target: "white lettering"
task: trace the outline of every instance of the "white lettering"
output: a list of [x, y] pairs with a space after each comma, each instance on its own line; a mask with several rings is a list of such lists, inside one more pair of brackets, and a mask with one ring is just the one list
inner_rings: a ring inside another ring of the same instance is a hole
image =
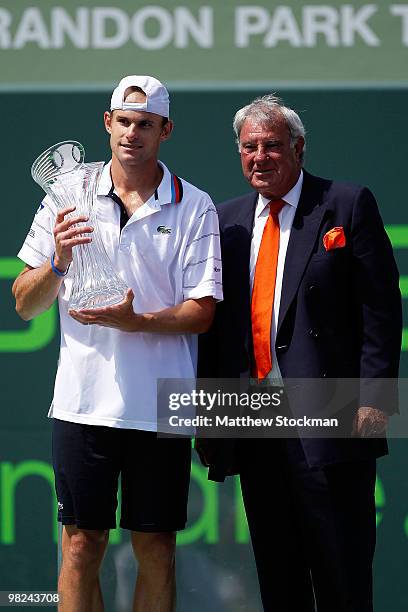
[[[205, 49], [214, 47], [214, 7], [207, 5], [201, 6], [194, 10], [187, 5], [177, 6], [171, 9], [156, 5], [146, 5], [130, 15], [125, 10], [112, 6], [99, 6], [92, 8], [81, 6], [71, 10], [57, 4], [46, 11], [32, 6], [22, 11], [21, 16], [14, 25], [12, 11], [0, 7], [0, 49], [21, 49], [29, 44], [35, 44], [41, 49], [63, 49], [67, 44], [79, 49], [117, 49], [129, 43], [130, 36], [136, 47], [148, 50], [157, 50], [172, 45], [177, 49], [185, 49], [192, 45]], [[301, 9], [302, 20], [298, 19], [294, 8], [279, 4], [273, 11], [261, 5], [243, 5], [235, 7], [235, 30], [234, 37], [236, 48], [249, 48], [253, 43], [270, 49], [284, 42], [294, 47], [315, 47], [322, 42], [329, 47], [350, 47], [361, 42], [370, 47], [380, 46], [381, 41], [369, 20], [378, 13], [378, 5], [373, 3], [357, 7], [350, 3], [336, 7], [325, 4], [304, 5]], [[408, 4], [391, 4], [390, 14], [401, 19], [402, 35], [402, 44], [408, 47]]]
[[338, 427], [338, 418], [313, 418], [305, 416], [297, 418], [292, 418], [280, 415], [278, 415], [275, 420], [276, 427]]
[[221, 417], [217, 415], [216, 416], [216, 425], [219, 426], [228, 426], [229, 422], [228, 416], [225, 416]]
[[12, 20], [11, 13], [5, 9], [0, 8], [0, 48], [6, 49], [11, 47], [11, 38], [9, 30], [10, 25]]
[[180, 394], [180, 405], [183, 406], [189, 406], [191, 403], [191, 398], [189, 393], [184, 393]]
[[[369, 4], [356, 8], [350, 4], [345, 4], [338, 8], [323, 5], [305, 5], [302, 10], [302, 28], [298, 23], [291, 7], [285, 6], [278, 6], [272, 15], [262, 6], [242, 6], [237, 8], [235, 12], [235, 43], [237, 47], [245, 48], [251, 45], [251, 37], [264, 34], [263, 45], [268, 48], [273, 47], [285, 40], [294, 47], [316, 47], [319, 37], [323, 37], [326, 45], [330, 47], [344, 46], [349, 47], [354, 45], [358, 36], [369, 46], [376, 46], [380, 45], [380, 40], [367, 22], [378, 10], [376, 4]], [[408, 45], [408, 6], [392, 5], [391, 12], [396, 15], [403, 17], [404, 44]]]
[[[126, 44], [129, 38], [129, 22], [128, 15], [120, 9], [112, 7], [100, 7], [94, 9], [92, 13], [92, 47], [98, 49], [109, 49], [118, 48]], [[107, 33], [109, 21], [110, 23], [110, 29], [114, 28], [114, 33]]]
[[236, 9], [235, 16], [235, 43], [237, 47], [244, 48], [249, 46], [250, 36], [266, 32], [268, 26], [269, 14], [267, 10], [261, 7], [255, 6], [241, 6]]
[[51, 27], [53, 46], [55, 48], [63, 48], [67, 37], [74, 46], [81, 49], [85, 49], [89, 47], [89, 10], [86, 8], [78, 8], [74, 19], [62, 7], [56, 7], [51, 10]]
[[355, 13], [354, 7], [350, 5], [345, 5], [341, 7], [342, 21], [342, 42], [344, 46], [349, 47], [354, 45], [355, 41], [355, 34], [358, 34], [368, 46], [380, 46], [380, 40], [366, 22], [371, 17], [378, 11], [376, 5], [370, 4], [362, 7]]
[[276, 10], [273, 17], [270, 28], [263, 41], [265, 47], [274, 47], [280, 41], [286, 40], [294, 47], [299, 47], [302, 43], [301, 33], [300, 32], [295, 18], [290, 7], [279, 6]]
[[390, 11], [393, 16], [402, 17], [402, 41], [404, 46], [408, 46], [408, 5], [390, 5]]
[[179, 394], [177, 393], [171, 393], [169, 396], [169, 409], [172, 410], [177, 410], [180, 408], [179, 399]]
[[210, 7], [200, 7], [199, 12], [198, 22], [186, 7], [177, 7], [175, 10], [175, 38], [174, 42], [176, 48], [184, 48], [188, 47], [190, 36], [201, 48], [211, 48], [213, 45], [213, 9]]
[[[148, 6], [135, 13], [132, 19], [131, 29], [132, 31], [132, 37], [136, 45], [142, 48], [153, 50], [162, 48], [168, 45], [171, 41], [173, 37], [173, 22], [169, 11], [158, 6]], [[155, 35], [148, 35], [146, 31], [148, 20], [156, 20], [158, 27], [158, 33]]]
[[335, 47], [339, 45], [338, 25], [339, 19], [338, 12], [334, 7], [323, 6], [304, 6], [303, 11], [304, 45], [308, 47], [314, 47], [317, 43], [317, 35], [321, 34], [325, 37], [327, 45], [331, 47]]
[[217, 398], [217, 394], [215, 393], [212, 394], [208, 393], [207, 392], [208, 407], [207, 405], [206, 410], [212, 410], [212, 408], [213, 408]]
[[22, 18], [18, 26], [14, 40], [13, 47], [17, 49], [23, 48], [27, 43], [32, 42], [37, 43], [40, 48], [45, 49], [50, 48], [50, 42], [46, 27], [39, 9], [32, 7], [27, 9], [23, 13]]
[[280, 393], [274, 393], [271, 395], [272, 401], [272, 405], [274, 406], [278, 406], [281, 404], [282, 398]]
[[211, 417], [203, 416], [199, 415], [191, 418], [180, 417], [177, 415], [172, 415], [169, 419], [170, 426], [175, 427], [211, 427], [213, 419]]

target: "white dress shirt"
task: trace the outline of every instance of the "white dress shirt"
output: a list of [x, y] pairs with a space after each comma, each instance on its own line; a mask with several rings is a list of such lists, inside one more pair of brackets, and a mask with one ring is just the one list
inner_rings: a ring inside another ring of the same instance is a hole
[[[271, 384], [282, 385], [283, 383], [276, 356], [275, 345], [281, 295], [284, 268], [287, 249], [293, 221], [300, 197], [303, 183], [303, 170], [301, 172], [297, 182], [289, 192], [281, 198], [285, 203], [278, 216], [280, 228], [280, 237], [274, 300], [272, 315], [271, 336], [272, 369], [265, 380], [265, 384]], [[263, 196], [259, 195], [256, 207], [254, 221], [251, 243], [250, 260], [250, 286], [252, 295], [253, 286], [256, 263], [264, 229], [269, 213], [269, 200]]]

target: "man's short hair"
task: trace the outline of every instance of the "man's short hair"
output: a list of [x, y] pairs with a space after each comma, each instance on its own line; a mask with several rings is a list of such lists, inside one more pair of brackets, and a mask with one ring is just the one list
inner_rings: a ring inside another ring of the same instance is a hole
[[[274, 94], [266, 94], [266, 95], [258, 97], [249, 104], [243, 107], [236, 112], [233, 122], [233, 127], [236, 137], [236, 141], [240, 151], [240, 133], [245, 120], [250, 119], [260, 124], [270, 124], [275, 122], [277, 118], [283, 117], [290, 133], [291, 143], [292, 147], [296, 143], [299, 137], [305, 138], [306, 131], [298, 114], [292, 109], [284, 105], [283, 100]], [[306, 147], [304, 146], [303, 152]]]

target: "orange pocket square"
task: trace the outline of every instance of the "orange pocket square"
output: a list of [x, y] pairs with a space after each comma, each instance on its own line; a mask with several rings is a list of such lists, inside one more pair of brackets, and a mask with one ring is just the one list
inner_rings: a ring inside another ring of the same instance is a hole
[[341, 248], [346, 245], [346, 240], [343, 227], [335, 227], [330, 230], [324, 235], [323, 239], [323, 243], [326, 250], [327, 251], [334, 249]]

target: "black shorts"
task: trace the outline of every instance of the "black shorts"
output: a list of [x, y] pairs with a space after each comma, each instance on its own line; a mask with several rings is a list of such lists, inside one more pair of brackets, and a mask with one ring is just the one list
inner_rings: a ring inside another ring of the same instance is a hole
[[120, 527], [134, 531], [151, 532], [170, 532], [184, 529], [187, 517], [187, 506], [191, 461], [191, 441], [187, 438], [158, 438], [155, 432], [115, 428], [74, 423], [53, 419], [53, 458], [58, 504], [58, 520], [65, 525], [75, 525], [79, 528], [104, 530], [116, 527], [118, 480], [121, 475], [121, 512]]

